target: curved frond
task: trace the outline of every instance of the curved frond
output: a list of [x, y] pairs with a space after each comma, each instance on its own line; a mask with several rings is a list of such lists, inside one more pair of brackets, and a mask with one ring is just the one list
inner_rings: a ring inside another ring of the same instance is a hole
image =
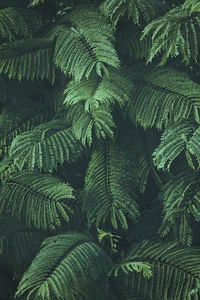
[[32, 131], [27, 131], [17, 136], [13, 141], [10, 147], [9, 153], [9, 157], [13, 158], [14, 164], [19, 168], [17, 169], [22, 170], [24, 166], [29, 169], [35, 169], [37, 168], [46, 172], [52, 171], [57, 168], [58, 164], [62, 165], [66, 161], [75, 161], [81, 155], [83, 148], [80, 142], [76, 140], [73, 133], [71, 128], [67, 128], [67, 124], [62, 120], [54, 120], [47, 123], [42, 124], [38, 126]]
[[115, 123], [114, 123], [110, 108], [100, 104], [98, 108], [92, 107], [86, 111], [83, 101], [70, 106], [67, 112], [67, 119], [70, 124], [72, 124], [72, 130], [76, 138], [81, 141], [83, 145], [91, 145], [95, 134], [98, 139], [101, 138], [109, 137], [113, 138], [114, 136], [113, 128], [115, 127]]
[[109, 68], [109, 77], [105, 74], [101, 77], [95, 74], [91, 76], [89, 80], [83, 78], [79, 83], [75, 80], [70, 81], [67, 86], [64, 92], [66, 95], [64, 102], [67, 106], [73, 105], [79, 102], [84, 101], [85, 105], [85, 110], [90, 112], [90, 108], [98, 108], [100, 104], [106, 107], [113, 106], [116, 102], [122, 107], [128, 99], [129, 100], [132, 92], [134, 88], [134, 86], [130, 79], [122, 70], [118, 70]]
[[190, 245], [192, 241], [192, 234], [190, 222], [190, 217], [193, 216], [196, 221], [200, 222], [200, 200], [199, 183], [200, 181], [199, 172], [187, 169], [180, 172], [169, 180], [162, 188], [161, 192], [159, 196], [163, 203], [163, 213], [164, 217], [163, 220], [162, 225], [159, 230], [160, 235], [163, 236], [167, 235], [169, 231], [174, 230], [175, 236], [180, 242], [181, 244]]
[[135, 83], [136, 88], [132, 96], [130, 103], [130, 116], [133, 121], [138, 123], [145, 128], [155, 126], [160, 129], [167, 125], [170, 121], [175, 122], [188, 118], [193, 113], [196, 122], [199, 123], [200, 91], [200, 85], [192, 81], [186, 73], [169, 68], [158, 68], [153, 67], [149, 69], [141, 66], [131, 69], [133, 80]]
[[[104, 287], [105, 292], [105, 273], [112, 265], [110, 260], [104, 252], [88, 235], [80, 233], [74, 232], [72, 233], [61, 234], [46, 239], [43, 243], [41, 249], [24, 275], [19, 284], [16, 296], [27, 295], [27, 300], [33, 295], [37, 298], [48, 299], [46, 300], [62, 298], [64, 300], [73, 300], [90, 299], [90, 295], [94, 292], [95, 288], [99, 289]], [[97, 280], [103, 276], [104, 276], [99, 284], [97, 288]], [[96, 299], [106, 299], [97, 297]]]
[[[120, 18], [120, 17], [125, 16], [129, 19], [132, 19], [133, 23], [138, 24], [142, 17], [144, 18], [146, 22], [149, 22], [157, 16], [159, 11], [161, 8], [159, 1], [155, 0], [154, 1], [150, 0], [106, 0], [100, 5], [101, 10], [106, 16], [110, 18], [112, 22], [116, 25]], [[161, 6], [164, 6], [163, 2]]]
[[52, 63], [53, 50], [52, 49], [52, 41], [48, 39], [42, 38], [33, 38], [31, 39], [21, 40], [3, 44], [0, 47], [0, 73], [6, 74], [9, 78], [16, 78], [20, 80], [24, 78], [31, 80], [38, 79], [38, 78], [50, 80], [53, 84], [55, 75], [54, 70]]
[[4, 9], [0, 10], [0, 37], [4, 38], [11, 41], [16, 39], [19, 38], [29, 38], [43, 26], [40, 14], [36, 11], [29, 9], [23, 8], [19, 8], [9, 7]]
[[154, 163], [157, 168], [165, 170], [165, 169], [169, 170], [172, 163], [175, 159], [183, 150], [191, 152], [196, 155], [197, 158], [200, 158], [200, 154], [198, 146], [199, 144], [199, 127], [197, 128], [196, 124], [191, 120], [185, 120], [187, 121], [172, 123], [167, 127], [162, 135], [160, 144], [155, 150], [153, 154], [154, 158]]
[[30, 0], [28, 6], [31, 7], [37, 6], [38, 4], [43, 3], [46, 1], [44, 0]]
[[154, 20], [145, 27], [143, 31], [142, 39], [150, 35], [152, 39], [152, 46], [148, 56], [147, 62], [151, 62], [156, 55], [161, 52], [162, 57], [161, 58], [159, 65], [164, 65], [169, 57], [175, 57], [182, 54], [184, 60], [188, 65], [192, 60], [197, 62], [199, 55], [199, 48], [198, 46], [200, 42], [200, 14], [191, 14], [191, 10], [181, 5], [176, 7], [172, 9], [167, 13], [165, 15]]
[[131, 248], [126, 257], [133, 259], [131, 260], [143, 261], [152, 265], [152, 277], [148, 278], [143, 276], [142, 273], [132, 272], [128, 276], [124, 274], [124, 283], [129, 290], [135, 290], [149, 299], [160, 300], [175, 300], [192, 299], [199, 300], [198, 291], [197, 289], [191, 299], [192, 292], [200, 283], [200, 264], [199, 260], [200, 250], [196, 248], [178, 248], [176, 243], [165, 243], [144, 241], [144, 242], [136, 244]]
[[127, 219], [128, 218], [133, 222], [137, 222], [139, 215], [139, 211], [137, 201], [137, 197], [134, 191], [134, 173], [131, 167], [131, 163], [127, 158], [125, 152], [117, 146], [114, 142], [107, 141], [99, 144], [98, 148], [94, 150], [86, 173], [84, 190], [85, 194], [84, 199], [84, 210], [86, 213], [89, 225], [96, 222], [97, 224], [105, 222], [110, 219], [113, 227], [117, 228], [119, 222], [122, 227], [126, 229], [128, 228]]
[[55, 63], [63, 72], [72, 75], [78, 82], [84, 75], [87, 79], [94, 68], [98, 75], [102, 76], [102, 71], [107, 73], [107, 66], [111, 66], [117, 68], [119, 67], [119, 60], [113, 44], [114, 39], [112, 27], [100, 13], [95, 9], [89, 9], [85, 7], [81, 7], [74, 10], [66, 15], [62, 22], [68, 22], [72, 23], [72, 28], [65, 27], [56, 40], [56, 44], [54, 57]]
[[8, 213], [13, 216], [18, 220], [24, 222], [27, 226], [31, 226], [40, 229], [55, 229], [55, 226], [61, 226], [62, 220], [69, 223], [69, 215], [74, 212], [70, 205], [71, 200], [74, 199], [73, 190], [69, 184], [63, 182], [59, 179], [50, 175], [37, 173], [37, 172], [24, 171], [13, 174], [9, 178], [3, 185], [0, 195], [0, 213]]

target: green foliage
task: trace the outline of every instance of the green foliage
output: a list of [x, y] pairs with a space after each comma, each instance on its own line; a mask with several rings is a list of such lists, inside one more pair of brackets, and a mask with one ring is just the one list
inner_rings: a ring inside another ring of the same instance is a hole
[[106, 222], [108, 218], [109, 218], [113, 227], [117, 229], [119, 223], [124, 229], [128, 229], [127, 216], [133, 222], [137, 222], [139, 215], [139, 211], [137, 202], [138, 198], [134, 190], [134, 176], [131, 171], [130, 164], [131, 163], [126, 157], [126, 153], [119, 148], [114, 142], [106, 141], [99, 144], [99, 146], [93, 151], [86, 175], [85, 180], [85, 186], [84, 190], [85, 194], [84, 199], [84, 209], [86, 213], [89, 225], [95, 222], [98, 224]]
[[94, 287], [94, 283], [111, 265], [111, 261], [100, 247], [94, 243], [90, 236], [75, 232], [52, 236], [45, 240], [40, 251], [23, 277], [19, 285], [16, 297], [27, 293], [27, 300], [34, 294], [34, 299], [40, 298], [45, 299], [59, 298], [76, 300], [85, 298]]
[[24, 171], [12, 175], [3, 185], [0, 195], [0, 213], [7, 213], [12, 216], [23, 222], [28, 226], [40, 229], [54, 229], [58, 226], [61, 226], [62, 220], [69, 223], [69, 215], [73, 213], [72, 204], [70, 204], [74, 196], [72, 187], [68, 184], [63, 182], [59, 179], [48, 174], [41, 174], [36, 172]]
[[144, 261], [152, 265], [152, 277], [148, 278], [143, 276], [141, 272], [139, 273], [133, 272], [129, 273], [129, 277], [124, 279], [124, 283], [128, 289], [135, 290], [151, 300], [172, 300], [193, 299], [198, 300], [198, 292], [196, 291], [191, 299], [191, 293], [193, 288], [199, 286], [199, 271], [200, 267], [199, 260], [199, 249], [193, 248], [178, 248], [175, 242], [165, 243], [144, 241], [144, 242], [136, 244], [131, 248], [127, 256], [132, 258], [132, 260]]
[[174, 69], [161, 67], [157, 68], [153, 67], [147, 69], [139, 65], [138, 67], [131, 69], [133, 79], [137, 84], [137, 86], [130, 101], [130, 116], [133, 121], [138, 123], [145, 128], [155, 126], [160, 130], [170, 122], [177, 122], [189, 118], [192, 112], [194, 115], [195, 121], [199, 123], [199, 114], [198, 110], [200, 105], [199, 91], [200, 87], [197, 83], [193, 82], [186, 73], [181, 72]]
[[169, 57], [175, 57], [181, 54], [183, 56], [183, 60], [188, 64], [193, 60], [197, 63], [197, 61], [199, 54], [199, 50], [198, 46], [200, 37], [199, 34], [200, 15], [192, 12], [198, 11], [196, 6], [193, 6], [189, 9], [181, 5], [176, 7], [172, 9], [164, 15], [154, 20], [145, 27], [143, 31], [142, 39], [149, 35], [151, 36], [152, 40], [152, 45], [151, 49], [149, 53], [147, 62], [151, 62], [152, 60], [158, 53], [163, 52], [159, 65], [161, 66], [165, 64]]
[[82, 147], [80, 143], [76, 140], [72, 132], [71, 128], [68, 128], [66, 123], [62, 120], [54, 120], [47, 123], [42, 124], [38, 126], [32, 131], [27, 131], [16, 137], [13, 141], [10, 148], [9, 155], [13, 160], [14, 163], [20, 171], [25, 167], [30, 170], [33, 169], [39, 169], [48, 172], [52, 171], [57, 168], [58, 164], [62, 165], [66, 161], [74, 161], [80, 156], [82, 151]]
[[118, 275], [119, 270], [121, 270], [126, 274], [128, 274], [130, 272], [134, 272], [134, 271], [138, 272], [142, 272], [143, 276], [149, 278], [152, 276], [151, 266], [149, 263], [136, 261], [137, 262], [132, 261], [128, 261], [128, 259], [125, 259], [127, 260], [121, 262], [113, 267], [109, 273], [109, 277], [113, 273], [116, 278]]
[[132, 19], [133, 23], [138, 24], [141, 18], [141, 16], [146, 20], [144, 21], [148, 22], [152, 19], [155, 18], [159, 10], [160, 5], [159, 1], [155, 0], [154, 1], [144, 0], [129, 0], [131, 1], [123, 0], [106, 0], [102, 3], [101, 8], [101, 10], [106, 16], [110, 18], [112, 22], [116, 25], [120, 18], [121, 17], [125, 15], [128, 19]]
[[0, 10], [0, 37], [10, 41], [15, 40], [19, 38], [29, 38], [42, 27], [43, 23], [42, 25], [41, 15], [35, 11], [34, 10], [21, 8], [20, 8], [9, 7], [4, 9]]
[[36, 38], [21, 40], [10, 43], [5, 43], [0, 46], [0, 73], [7, 74], [9, 78], [16, 78], [21, 81], [24, 78], [30, 80], [39, 79], [37, 78], [46, 79], [50, 80], [53, 84], [55, 77], [54, 69], [51, 63], [52, 59], [52, 41], [48, 39]]
[[63, 72], [72, 75], [78, 82], [84, 75], [87, 79], [94, 68], [99, 76], [102, 76], [102, 71], [107, 73], [107, 65], [117, 68], [119, 67], [119, 60], [115, 49], [113, 45], [114, 38], [113, 33], [113, 28], [99, 12], [94, 9], [89, 9], [86, 7], [81, 7], [70, 12], [63, 18], [62, 22], [70, 22], [73, 26], [63, 28], [63, 31], [59, 35], [56, 41], [55, 53], [54, 57], [55, 63]]

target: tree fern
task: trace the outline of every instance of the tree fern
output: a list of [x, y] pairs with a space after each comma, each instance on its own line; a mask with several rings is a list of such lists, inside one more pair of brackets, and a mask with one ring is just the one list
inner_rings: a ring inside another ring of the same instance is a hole
[[38, 229], [55, 229], [56, 226], [61, 226], [62, 222], [69, 222], [70, 218], [69, 215], [73, 213], [71, 202], [74, 197], [72, 187], [68, 184], [63, 182], [59, 179], [50, 175], [37, 173], [38, 172], [23, 171], [12, 175], [3, 185], [0, 195], [0, 213], [8, 214], [15, 217], [18, 221], [23, 221], [27, 226], [34, 227]]
[[0, 10], [0, 37], [4, 38], [11, 41], [20, 38], [29, 38], [42, 27], [41, 15], [35, 11], [30, 9], [20, 8], [9, 7], [4, 9]]
[[94, 68], [95, 68], [98, 75], [102, 76], [102, 71], [107, 73], [107, 64], [116, 68], [119, 68], [119, 60], [115, 49], [113, 45], [114, 38], [113, 35], [113, 29], [111, 25], [109, 25], [100, 13], [93, 8], [91, 10], [85, 7], [81, 7], [70, 12], [63, 18], [62, 23], [69, 22], [73, 25], [70, 27], [65, 27], [63, 31], [59, 35], [56, 41], [55, 52], [54, 57], [55, 63], [64, 73], [68, 73], [74, 77], [78, 82], [84, 75], [87, 79]]
[[37, 169], [37, 168], [46, 172], [52, 171], [57, 168], [58, 164], [62, 165], [66, 161], [75, 161], [81, 154], [83, 149], [81, 145], [75, 138], [72, 132], [71, 128], [68, 128], [66, 123], [62, 120], [54, 120], [47, 123], [42, 124], [38, 126], [32, 131], [27, 131], [16, 137], [13, 141], [10, 148], [9, 155], [13, 159], [14, 163], [18, 168], [20, 170], [22, 170], [24, 166], [29, 169]]
[[139, 217], [139, 213], [137, 201], [137, 197], [134, 191], [134, 176], [129, 165], [131, 162], [126, 159], [126, 153], [120, 150], [116, 144], [109, 141], [101, 143], [98, 148], [94, 150], [88, 167], [85, 179], [85, 189], [84, 210], [86, 213], [89, 225], [96, 222], [98, 226], [99, 223], [104, 223], [108, 220], [110, 220], [114, 228], [118, 228], [118, 222], [123, 228], [128, 229], [127, 218], [129, 218], [135, 223]]
[[172, 9], [167, 13], [165, 15], [154, 20], [145, 27], [143, 33], [142, 39], [149, 35], [151, 36], [152, 40], [152, 47], [149, 53], [147, 62], [151, 62], [152, 60], [158, 53], [163, 52], [159, 65], [164, 65], [169, 57], [175, 57], [182, 53], [183, 60], [188, 64], [192, 61], [198, 62], [199, 51], [198, 46], [200, 38], [199, 34], [200, 14], [191, 14], [191, 11], [183, 6], [178, 6]]
[[200, 85], [192, 81], [187, 74], [170, 68], [156, 68], [154, 67], [149, 69], [138, 65], [138, 67], [131, 69], [133, 79], [137, 87], [133, 94], [132, 98], [130, 101], [130, 118], [142, 125], [145, 129], [149, 127], [155, 126], [160, 129], [167, 125], [170, 121], [175, 122], [186, 119], [193, 113], [195, 119], [199, 124], [199, 112], [200, 100], [199, 95]]
[[36, 38], [21, 40], [3, 44], [0, 47], [0, 73], [7, 74], [9, 78], [16, 78], [20, 80], [24, 78], [31, 80], [40, 78], [49, 80], [53, 83], [55, 78], [54, 69], [52, 65], [52, 41], [48, 39]]
[[[199, 249], [193, 248], [178, 248], [176, 243], [165, 243], [144, 241], [144, 242], [136, 244], [131, 248], [126, 257], [131, 257], [132, 260], [143, 261], [152, 265], [152, 269], [153, 273], [151, 278], [143, 277], [142, 273], [130, 272], [128, 278], [124, 276], [124, 282], [126, 289], [135, 290], [152, 300], [172, 300], [193, 299], [198, 300], [198, 293], [195, 289], [199, 284], [200, 279], [199, 274], [200, 265], [199, 262]], [[195, 291], [193, 296], [191, 291]]]
[[[58, 298], [75, 300], [82, 299], [89, 299], [88, 295], [94, 293], [95, 288], [99, 288], [94, 283], [112, 265], [110, 260], [104, 252], [88, 235], [75, 232], [62, 234], [48, 238], [44, 241], [41, 249], [20, 282], [16, 296], [27, 295], [27, 299], [37, 299], [38, 297], [42, 299], [60, 299]], [[103, 279], [101, 285], [103, 288], [103, 283], [105, 283], [105, 279]]]

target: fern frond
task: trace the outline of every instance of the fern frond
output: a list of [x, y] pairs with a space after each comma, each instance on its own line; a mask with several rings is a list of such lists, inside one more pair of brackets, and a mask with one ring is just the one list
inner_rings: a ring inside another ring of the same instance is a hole
[[158, 68], [153, 67], [149, 69], [141, 66], [131, 69], [133, 81], [135, 82], [136, 88], [132, 96], [130, 103], [130, 116], [133, 121], [138, 123], [145, 128], [155, 126], [160, 129], [167, 125], [170, 121], [175, 122], [189, 118], [192, 112], [197, 123], [199, 123], [200, 91], [200, 85], [192, 81], [187, 74], [171, 68]]
[[128, 217], [132, 222], [136, 222], [139, 216], [139, 211], [137, 202], [137, 197], [134, 191], [134, 177], [133, 170], [130, 169], [131, 161], [127, 160], [126, 153], [120, 149], [118, 147], [114, 142], [107, 141], [99, 144], [98, 148], [93, 151], [89, 165], [86, 173], [85, 182], [85, 187], [84, 210], [86, 213], [89, 225], [96, 222], [96, 224], [105, 223], [109, 218], [113, 227], [117, 228], [119, 222], [122, 227], [126, 229], [128, 228], [127, 219]]
[[191, 14], [190, 10], [185, 8], [181, 5], [176, 7], [163, 16], [153, 21], [146, 26], [143, 31], [142, 39], [150, 35], [152, 39], [152, 47], [150, 51], [148, 56], [147, 63], [152, 61], [152, 60], [158, 53], [162, 52], [162, 56], [159, 64], [160, 66], [164, 65], [169, 57], [175, 57], [182, 54], [184, 60], [188, 65], [192, 60], [196, 62], [199, 56], [199, 50], [198, 46], [200, 41], [200, 26], [199, 28], [200, 20], [200, 14]]
[[81, 144], [77, 141], [72, 132], [71, 128], [67, 128], [67, 124], [62, 120], [54, 120], [47, 123], [42, 124], [38, 126], [32, 131], [27, 131], [17, 136], [13, 141], [10, 147], [9, 155], [19, 170], [22, 170], [24, 166], [29, 170], [37, 168], [46, 172], [52, 171], [57, 168], [58, 164], [62, 165], [66, 161], [74, 162], [81, 155], [83, 148]]
[[138, 24], [142, 17], [144, 18], [146, 22], [149, 22], [157, 16], [160, 9], [160, 5], [159, 1], [153, 0], [155, 1], [149, 0], [106, 0], [101, 4], [100, 8], [103, 13], [104, 14], [108, 17], [110, 18], [114, 25], [116, 25], [120, 18], [120, 17], [125, 16], [129, 19], [132, 19], [133, 23]]
[[39, 5], [40, 3], [44, 3], [46, 1], [44, 0], [30, 0], [28, 4], [28, 7], [33, 7]]
[[198, 186], [199, 186], [199, 172], [187, 169], [180, 172], [169, 180], [163, 187], [161, 192], [159, 196], [163, 203], [163, 214], [164, 216], [162, 224], [159, 230], [159, 234], [161, 234], [161, 236], [165, 236], [172, 228], [181, 244], [190, 245], [192, 240], [192, 234], [190, 222], [190, 216], [194, 217], [196, 221], [200, 222], [200, 194]]
[[[183, 122], [178, 122], [170, 124], [165, 130], [161, 138], [161, 142], [159, 146], [155, 150], [153, 154], [154, 159], [154, 163], [158, 169], [169, 170], [172, 163], [175, 159], [183, 150], [188, 151], [192, 151], [189, 149], [193, 149], [193, 155], [196, 148], [196, 156], [198, 157], [199, 150], [197, 150], [198, 144], [198, 134], [199, 130], [198, 129], [195, 131], [196, 127], [197, 127], [193, 120], [186, 120]], [[191, 143], [196, 146], [191, 148]], [[196, 137], [192, 134], [196, 131]], [[197, 145], [193, 142], [196, 141]], [[188, 140], [189, 136], [191, 138]]]
[[69, 215], [73, 213], [73, 210], [70, 206], [70, 202], [74, 197], [72, 187], [68, 184], [63, 182], [59, 179], [50, 175], [37, 173], [37, 172], [24, 171], [13, 174], [3, 185], [0, 195], [0, 213], [9, 213], [9, 215], [13, 216], [18, 220], [24, 222], [27, 226], [31, 226], [40, 229], [55, 229], [55, 226], [61, 226], [62, 220], [69, 223]]
[[66, 15], [62, 22], [69, 22], [73, 24], [71, 28], [66, 27], [59, 35], [56, 42], [55, 52], [54, 57], [55, 63], [63, 72], [72, 75], [78, 82], [84, 75], [87, 79], [94, 68], [95, 68], [98, 75], [102, 76], [102, 71], [107, 73], [107, 66], [111, 66], [117, 68], [119, 67], [119, 60], [113, 44], [114, 38], [113, 33], [113, 29], [103, 16], [95, 9], [89, 9], [85, 7], [81, 7], [74, 10]]
[[183, 8], [186, 9], [190, 9], [190, 14], [194, 13], [195, 12], [200, 12], [200, 4], [199, 0], [185, 0], [185, 2], [183, 4]]
[[0, 10], [0, 37], [5, 38], [5, 39], [10, 41], [14, 40], [18, 38], [29, 38], [42, 27], [42, 23], [41, 16], [38, 12], [30, 9], [20, 8], [9, 7], [4, 9]]
[[67, 113], [67, 120], [72, 126], [72, 130], [76, 138], [81, 141], [83, 145], [91, 145], [95, 134], [98, 139], [101, 138], [109, 137], [113, 138], [114, 136], [113, 128], [115, 127], [115, 123], [114, 123], [112, 114], [111, 113], [111, 109], [101, 104], [98, 108], [90, 108], [90, 111], [86, 111], [83, 101], [70, 106]]
[[151, 264], [147, 263], [148, 262], [136, 261], [132, 261], [127, 258], [121, 262], [113, 267], [109, 273], [109, 276], [111, 276], [112, 272], [115, 277], [119, 276], [118, 275], [119, 270], [121, 270], [126, 274], [128, 274], [130, 272], [134, 272], [134, 271], [138, 272], [142, 272], [143, 276], [149, 278], [152, 276]]
[[3, 44], [0, 47], [0, 73], [7, 74], [9, 78], [16, 78], [20, 80], [24, 78], [31, 80], [38, 79], [38, 78], [50, 80], [53, 84], [55, 78], [54, 69], [52, 65], [52, 58], [53, 54], [52, 45], [52, 41], [48, 39], [40, 38], [34, 38], [30, 39], [22, 40]]
[[[73, 300], [90, 299], [89, 295], [95, 289], [97, 284], [96, 282], [112, 265], [110, 260], [104, 252], [88, 235], [80, 233], [74, 232], [73, 233], [61, 234], [48, 238], [43, 242], [42, 247], [29, 268], [23, 276], [22, 280], [20, 281], [16, 295], [18, 297], [25, 294], [27, 295], [27, 299], [34, 295], [34, 299], [39, 297], [40, 298], [49, 300], [61, 298], [65, 300], [69, 299]], [[105, 283], [105, 279], [102, 279], [101, 286]]]
[[79, 102], [84, 101], [85, 105], [85, 111], [89, 112], [91, 107], [97, 108], [101, 105], [107, 107], [114, 106], [115, 103], [118, 103], [122, 107], [128, 99], [129, 99], [134, 88], [133, 84], [126, 74], [126, 73], [121, 70], [117, 71], [119, 70], [108, 68], [109, 76], [108, 78], [105, 73], [101, 78], [95, 74], [91, 76], [89, 80], [83, 78], [79, 83], [75, 80], [70, 81], [67, 86], [64, 92], [66, 95], [64, 102], [67, 106], [73, 105]]
[[191, 298], [191, 291], [200, 285], [200, 265], [199, 260], [200, 250], [192, 247], [188, 248], [183, 247], [179, 248], [176, 243], [165, 243], [144, 241], [144, 242], [136, 244], [131, 248], [127, 255], [131, 260], [143, 261], [152, 265], [152, 277], [148, 278], [143, 276], [142, 273], [132, 272], [128, 275], [124, 275], [124, 281], [127, 289], [134, 291], [134, 290], [151, 300], [173, 300], [192, 299], [199, 300], [198, 292], [196, 291], [193, 298]]

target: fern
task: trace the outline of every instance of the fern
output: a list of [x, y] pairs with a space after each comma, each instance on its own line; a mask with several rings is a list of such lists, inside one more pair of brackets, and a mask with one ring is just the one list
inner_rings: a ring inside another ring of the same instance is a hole
[[44, 0], [30, 0], [28, 6], [31, 7], [37, 6], [38, 4], [43, 3], [46, 1]]
[[19, 38], [29, 38], [42, 27], [42, 23], [40, 14], [30, 9], [17, 8], [11, 7], [10, 7], [0, 10], [0, 37], [4, 38], [10, 41], [15, 40]]
[[[34, 295], [34, 299], [39, 297], [43, 299], [60, 299], [58, 298], [75, 300], [82, 299], [87, 299], [88, 295], [94, 292], [95, 287], [94, 282], [112, 265], [110, 260], [104, 252], [88, 235], [75, 232], [62, 234], [48, 238], [44, 241], [41, 249], [24, 275], [18, 287], [18, 290], [16, 294], [17, 298], [25, 294], [27, 295], [27, 300]], [[101, 281], [105, 283], [105, 279]]]
[[190, 216], [194, 217], [196, 221], [200, 222], [200, 215], [199, 211], [200, 205], [200, 195], [198, 187], [199, 181], [199, 173], [192, 170], [191, 171], [187, 169], [180, 172], [169, 180], [163, 187], [161, 191], [160, 196], [163, 202], [163, 213], [164, 217], [163, 220], [162, 225], [159, 230], [160, 236], [165, 236], [172, 228], [181, 244], [191, 245], [192, 239], [192, 234], [190, 222]]
[[74, 196], [72, 187], [68, 184], [63, 182], [59, 179], [50, 175], [37, 173], [38, 172], [23, 171], [12, 175], [3, 185], [0, 195], [0, 213], [9, 213], [9, 215], [14, 216], [17, 220], [22, 221], [29, 227], [34, 227], [38, 229], [55, 229], [56, 226], [61, 226], [62, 221], [69, 222], [69, 215], [73, 213], [73, 209], [70, 207], [70, 203]]
[[127, 257], [126, 260], [123, 261], [113, 267], [109, 273], [109, 277], [113, 272], [113, 274], [116, 278], [118, 275], [119, 270], [121, 270], [126, 274], [128, 274], [130, 272], [134, 272], [134, 271], [138, 272], [142, 272], [143, 276], [149, 278], [152, 276], [151, 266], [149, 263], [137, 261], [135, 262], [130, 260], [129, 261]]
[[87, 79], [94, 68], [95, 68], [98, 75], [102, 76], [102, 71], [107, 73], [107, 65], [117, 68], [119, 67], [119, 60], [115, 49], [113, 45], [114, 38], [113, 35], [113, 28], [108, 24], [100, 13], [93, 8], [92, 10], [85, 7], [81, 7], [74, 10], [66, 15], [62, 21], [63, 22], [70, 22], [72, 25], [70, 29], [67, 25], [59, 35], [56, 41], [56, 44], [54, 57], [55, 63], [63, 72], [72, 75], [78, 82], [84, 75]]
[[85, 179], [85, 189], [84, 210], [86, 213], [89, 225], [95, 222], [98, 224], [101, 223], [105, 223], [109, 218], [114, 228], [118, 228], [118, 221], [122, 227], [126, 229], [128, 228], [127, 217], [136, 222], [139, 216], [139, 213], [136, 194], [134, 192], [134, 176], [129, 167], [130, 161], [126, 159], [126, 153], [120, 150], [116, 144], [108, 141], [104, 143], [101, 143], [98, 148], [94, 150], [88, 167]]
[[149, 53], [148, 57], [147, 62], [151, 62], [152, 60], [158, 53], [163, 52], [159, 65], [161, 66], [164, 65], [169, 57], [175, 57], [182, 54], [184, 60], [188, 65], [193, 59], [196, 63], [199, 55], [198, 45], [200, 40], [199, 32], [200, 16], [199, 14], [191, 14], [190, 10], [185, 8], [184, 6], [178, 6], [171, 10], [165, 15], [154, 20], [145, 27], [143, 31], [142, 39], [149, 35], [151, 36], [152, 40], [152, 47]]
[[52, 41], [48, 39], [37, 38], [33, 38], [24, 40], [16, 41], [10, 43], [6, 43], [0, 46], [0, 73], [7, 74], [9, 78], [16, 78], [21, 81], [24, 78], [31, 80], [38, 79], [38, 78], [50, 80], [53, 84], [55, 78], [54, 69], [51, 63], [52, 61]]
[[75, 138], [72, 132], [71, 128], [67, 128], [67, 124], [62, 120], [54, 120], [47, 123], [42, 124], [38, 126], [32, 131], [28, 131], [23, 133], [15, 138], [12, 143], [10, 148], [9, 155], [13, 160], [15, 165], [21, 170], [25, 167], [29, 169], [39, 169], [48, 172], [52, 171], [57, 168], [58, 164], [62, 165], [66, 161], [74, 162], [81, 154], [83, 149], [81, 145]]
[[[126, 257], [131, 257], [132, 260], [143, 261], [152, 265], [152, 278], [144, 277], [141, 272], [139, 273], [133, 272], [129, 273], [129, 277], [124, 277], [124, 284], [129, 291], [136, 291], [151, 300], [173, 300], [191, 299], [191, 291], [196, 288], [199, 284], [200, 279], [199, 274], [200, 265], [199, 262], [199, 256], [200, 254], [199, 249], [193, 248], [178, 248], [176, 243], [165, 243], [144, 241], [144, 242], [136, 244], [131, 248]], [[192, 299], [198, 300], [198, 293], [196, 290]]]
[[113, 128], [116, 127], [111, 113], [111, 109], [107, 108], [103, 105], [101, 105], [97, 108], [90, 108], [90, 111], [86, 111], [83, 101], [70, 106], [68, 110], [66, 119], [72, 126], [72, 130], [76, 138], [81, 141], [83, 145], [91, 145], [93, 141], [94, 133], [98, 139], [101, 138], [109, 137], [113, 138], [114, 136]]
[[131, 69], [134, 82], [137, 86], [130, 101], [130, 116], [133, 121], [138, 123], [145, 128], [155, 126], [159, 129], [163, 129], [163, 126], [167, 126], [169, 122], [177, 122], [189, 118], [192, 112], [197, 123], [199, 123], [199, 109], [200, 101], [199, 94], [200, 86], [191, 80], [187, 74], [170, 68], [157, 68], [153, 67], [149, 69], [139, 65], [138, 67]]
[[155, 1], [143, 0], [129, 0], [131, 1], [123, 0], [105, 0], [101, 5], [101, 10], [106, 16], [110, 18], [112, 22], [116, 25], [120, 18], [121, 17], [125, 15], [128, 19], [132, 19], [133, 23], [138, 24], [141, 18], [141, 16], [144, 17], [145, 21], [148, 22], [155, 17], [158, 13], [160, 6], [160, 5], [159, 1], [153, 0]]

